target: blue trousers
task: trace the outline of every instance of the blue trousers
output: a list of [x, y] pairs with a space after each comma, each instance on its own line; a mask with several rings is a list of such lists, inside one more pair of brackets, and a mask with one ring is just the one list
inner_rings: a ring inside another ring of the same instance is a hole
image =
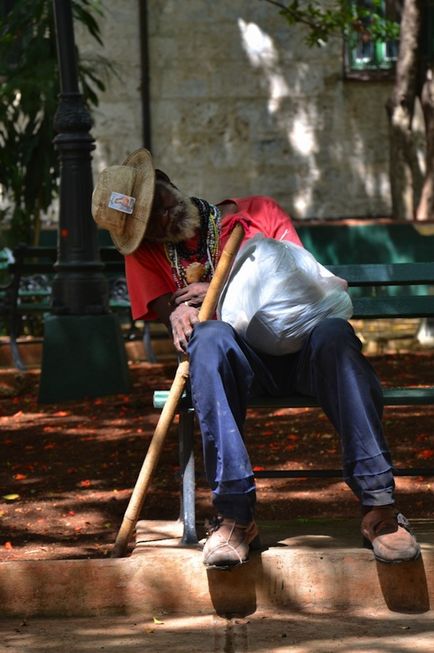
[[340, 436], [344, 476], [346, 482], [365, 507], [394, 504], [394, 482], [391, 459], [381, 424], [383, 405], [381, 386], [370, 364], [361, 353], [361, 344], [350, 324], [341, 318], [329, 318], [320, 323], [311, 333], [300, 351], [284, 356], [272, 356], [258, 353], [226, 323], [219, 321], [208, 321], [196, 325], [188, 347], [192, 397], [202, 436], [205, 469], [216, 509], [225, 516], [246, 522], [252, 518], [255, 499], [254, 477], [243, 434], [248, 398], [256, 394], [280, 396], [296, 392], [315, 397]]

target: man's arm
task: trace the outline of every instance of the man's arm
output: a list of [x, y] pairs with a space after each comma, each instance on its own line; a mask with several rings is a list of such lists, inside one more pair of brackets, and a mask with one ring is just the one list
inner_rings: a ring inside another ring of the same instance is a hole
[[[155, 312], [162, 323], [165, 324], [173, 339], [174, 345], [178, 352], [185, 353], [189, 338], [190, 338], [195, 324], [199, 321], [198, 318], [199, 309], [195, 306], [189, 305], [189, 300], [195, 303], [200, 301], [199, 308], [202, 303], [204, 295], [200, 298], [201, 293], [197, 290], [192, 289], [189, 293], [187, 289], [199, 284], [191, 284], [185, 289], [181, 289], [188, 292], [181, 292], [181, 297], [177, 295], [180, 291], [173, 294], [166, 294], [161, 296], [154, 300], [149, 304], [149, 308]], [[207, 286], [210, 284], [201, 284]]]

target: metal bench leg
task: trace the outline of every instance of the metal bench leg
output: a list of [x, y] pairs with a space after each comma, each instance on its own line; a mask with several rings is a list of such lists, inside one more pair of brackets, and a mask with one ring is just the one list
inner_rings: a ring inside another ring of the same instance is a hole
[[26, 367], [22, 360], [19, 350], [17, 342], [14, 336], [10, 335], [10, 346], [12, 357], [13, 363], [16, 368], [21, 371], [25, 371]]
[[143, 337], [143, 342], [145, 354], [147, 358], [150, 363], [156, 363], [157, 359], [152, 345], [150, 329], [149, 325], [145, 322], [144, 326]]
[[25, 371], [26, 367], [21, 357], [17, 341], [17, 337], [19, 330], [17, 323], [19, 317], [13, 313], [10, 318], [9, 325], [9, 340], [11, 352], [13, 363], [16, 368], [21, 371]]
[[179, 418], [179, 452], [182, 478], [181, 497], [180, 516], [184, 527], [182, 541], [183, 544], [196, 544], [198, 540], [196, 532], [195, 505], [195, 468], [193, 444], [194, 444], [194, 413], [191, 409], [187, 411], [181, 411]]

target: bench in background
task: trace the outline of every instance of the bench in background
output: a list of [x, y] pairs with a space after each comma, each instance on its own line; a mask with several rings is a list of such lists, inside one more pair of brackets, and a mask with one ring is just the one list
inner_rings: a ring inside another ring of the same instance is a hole
[[[20, 371], [25, 369], [19, 350], [17, 339], [23, 332], [24, 327], [33, 335], [40, 335], [43, 322], [43, 316], [50, 313], [52, 296], [52, 284], [55, 273], [53, 266], [57, 259], [57, 248], [49, 246], [40, 247], [20, 246], [12, 250], [13, 260], [4, 260], [1, 270], [0, 289], [0, 317], [5, 325], [10, 344], [13, 363]], [[109, 288], [109, 309], [119, 316], [125, 339], [137, 338], [139, 330], [132, 317], [125, 275], [123, 256], [113, 247], [100, 247], [100, 254]], [[152, 345], [149, 324], [144, 323], [142, 337], [147, 359], [154, 363], [156, 359]]]

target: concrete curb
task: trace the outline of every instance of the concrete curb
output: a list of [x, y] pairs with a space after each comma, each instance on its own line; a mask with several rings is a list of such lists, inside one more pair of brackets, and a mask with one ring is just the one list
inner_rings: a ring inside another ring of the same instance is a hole
[[221, 616], [246, 616], [258, 610], [276, 609], [291, 612], [333, 613], [370, 609], [377, 609], [408, 613], [421, 613], [429, 611], [434, 602], [434, 568], [433, 523], [424, 523], [422, 532], [418, 533], [423, 553], [421, 558], [415, 562], [390, 565], [375, 563], [371, 552], [351, 545], [353, 530], [349, 531], [347, 547], [342, 541], [349, 522], [325, 526], [318, 524], [315, 530], [336, 532], [336, 536], [309, 533], [281, 539], [266, 529], [266, 536], [274, 542], [264, 551], [254, 554], [248, 563], [229, 572], [206, 571], [202, 564], [200, 547], [182, 547], [177, 539], [153, 539], [151, 522], [149, 541], [143, 542], [143, 521], [142, 526], [140, 543], [130, 557], [122, 559], [89, 560], [12, 561], [0, 564], [0, 594], [1, 616], [67, 616], [82, 617], [110, 614], [137, 614], [151, 616], [159, 612], [198, 614], [216, 613]]

